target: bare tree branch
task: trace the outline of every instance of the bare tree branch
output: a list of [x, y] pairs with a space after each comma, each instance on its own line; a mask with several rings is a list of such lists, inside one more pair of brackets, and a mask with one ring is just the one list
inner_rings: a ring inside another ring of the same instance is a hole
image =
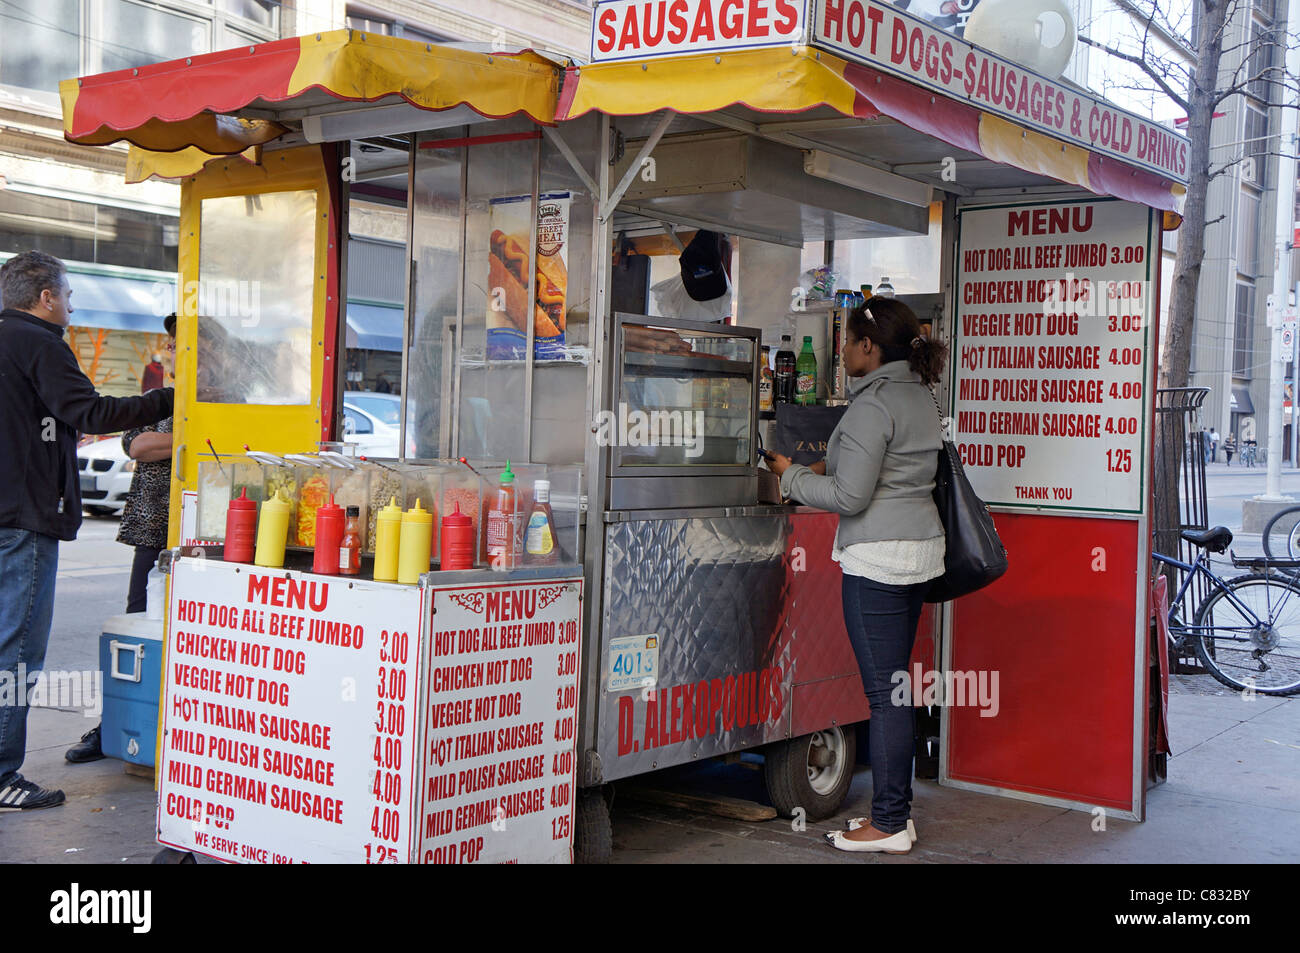
[[1120, 59], [1131, 63], [1137, 66], [1156, 83], [1165, 94], [1181, 108], [1185, 111], [1189, 109], [1188, 100], [1180, 94], [1142, 58], [1105, 45], [1081, 34], [1078, 38], [1080, 42], [1103, 51]]

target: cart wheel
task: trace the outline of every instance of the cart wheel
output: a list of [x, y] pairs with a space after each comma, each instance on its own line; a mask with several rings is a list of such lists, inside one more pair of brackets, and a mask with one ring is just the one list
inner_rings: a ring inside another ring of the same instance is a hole
[[194, 853], [181, 851], [164, 847], [152, 857], [151, 864], [162, 864], [169, 865], [188, 864], [192, 865], [197, 863]]
[[605, 864], [610, 862], [613, 850], [611, 821], [609, 807], [601, 789], [591, 789], [579, 792], [575, 811], [574, 860], [580, 864]]
[[836, 813], [845, 799], [851, 782], [856, 753], [855, 732], [852, 726], [833, 726], [824, 730], [769, 746], [765, 753], [764, 775], [769, 798], [781, 816], [794, 817], [797, 809], [802, 809], [807, 820], [821, 820]]

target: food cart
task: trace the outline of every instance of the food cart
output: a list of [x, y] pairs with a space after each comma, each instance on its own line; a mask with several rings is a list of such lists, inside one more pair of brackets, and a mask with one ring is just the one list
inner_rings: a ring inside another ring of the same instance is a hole
[[[1181, 137], [976, 48], [884, 3], [689, 3], [681, 26], [654, 3], [617, 0], [596, 7], [591, 64], [453, 48], [349, 31], [312, 35], [63, 83], [66, 137], [77, 143], [131, 142], [128, 175], [182, 178], [178, 376], [166, 668], [159, 726], [159, 842], [229, 860], [478, 861], [601, 859], [611, 850], [605, 787], [661, 768], [752, 749], [765, 754], [769, 795], [781, 813], [826, 818], [844, 801], [867, 708], [839, 609], [840, 570], [829, 556], [837, 517], [808, 507], [760, 502], [758, 386], [760, 335], [807, 317], [789, 304], [801, 245], [810, 241], [925, 234], [938, 227], [942, 292], [923, 301], [953, 349], [948, 409], [969, 476], [994, 510], [1012, 570], [987, 590], [924, 615], [910, 676], [916, 699], [942, 708], [940, 783], [1141, 820], [1148, 777], [1148, 577], [1151, 441], [1162, 227], [1176, 225], [1186, 151]], [[479, 525], [475, 569], [425, 572], [415, 586], [313, 574], [300, 551], [276, 571], [221, 561], [194, 500], [203, 469], [307, 452], [341, 436], [349, 195], [388, 196], [407, 208], [401, 447], [415, 451], [382, 467], [425, 489], [444, 518], [449, 487], [468, 494], [478, 522], [506, 459], [530, 481], [550, 478], [561, 561], [491, 569]], [[624, 312], [613, 255], [622, 240], [706, 228], [740, 238], [738, 286], [771, 292], [770, 302], [720, 324]], [[809, 321], [825, 354], [826, 320]]]

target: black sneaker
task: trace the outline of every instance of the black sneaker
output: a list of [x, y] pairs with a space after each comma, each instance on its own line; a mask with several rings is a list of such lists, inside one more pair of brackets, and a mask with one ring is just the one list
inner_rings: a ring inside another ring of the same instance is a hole
[[0, 788], [0, 812], [33, 810], [55, 806], [65, 803], [64, 791], [45, 789], [17, 774], [13, 779]]
[[83, 763], [101, 759], [105, 757], [101, 747], [101, 726], [98, 725], [84, 735], [79, 743], [69, 748], [65, 753], [66, 760], [73, 763]]

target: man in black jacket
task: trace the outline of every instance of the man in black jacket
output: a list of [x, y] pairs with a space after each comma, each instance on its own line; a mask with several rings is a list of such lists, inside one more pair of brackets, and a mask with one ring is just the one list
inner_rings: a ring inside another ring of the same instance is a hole
[[63, 791], [45, 790], [18, 774], [25, 756], [28, 679], [43, 667], [52, 617], [59, 540], [74, 540], [81, 521], [81, 500], [76, 451], [77, 433], [103, 434], [152, 423], [172, 414], [173, 390], [168, 388], [125, 399], [99, 396], [62, 337], [72, 313], [71, 289], [63, 263], [51, 256], [33, 251], [15, 256], [0, 269], [0, 292], [4, 309], [0, 314], [0, 690], [8, 683], [11, 697], [0, 702], [0, 812], [56, 806], [64, 801]]

